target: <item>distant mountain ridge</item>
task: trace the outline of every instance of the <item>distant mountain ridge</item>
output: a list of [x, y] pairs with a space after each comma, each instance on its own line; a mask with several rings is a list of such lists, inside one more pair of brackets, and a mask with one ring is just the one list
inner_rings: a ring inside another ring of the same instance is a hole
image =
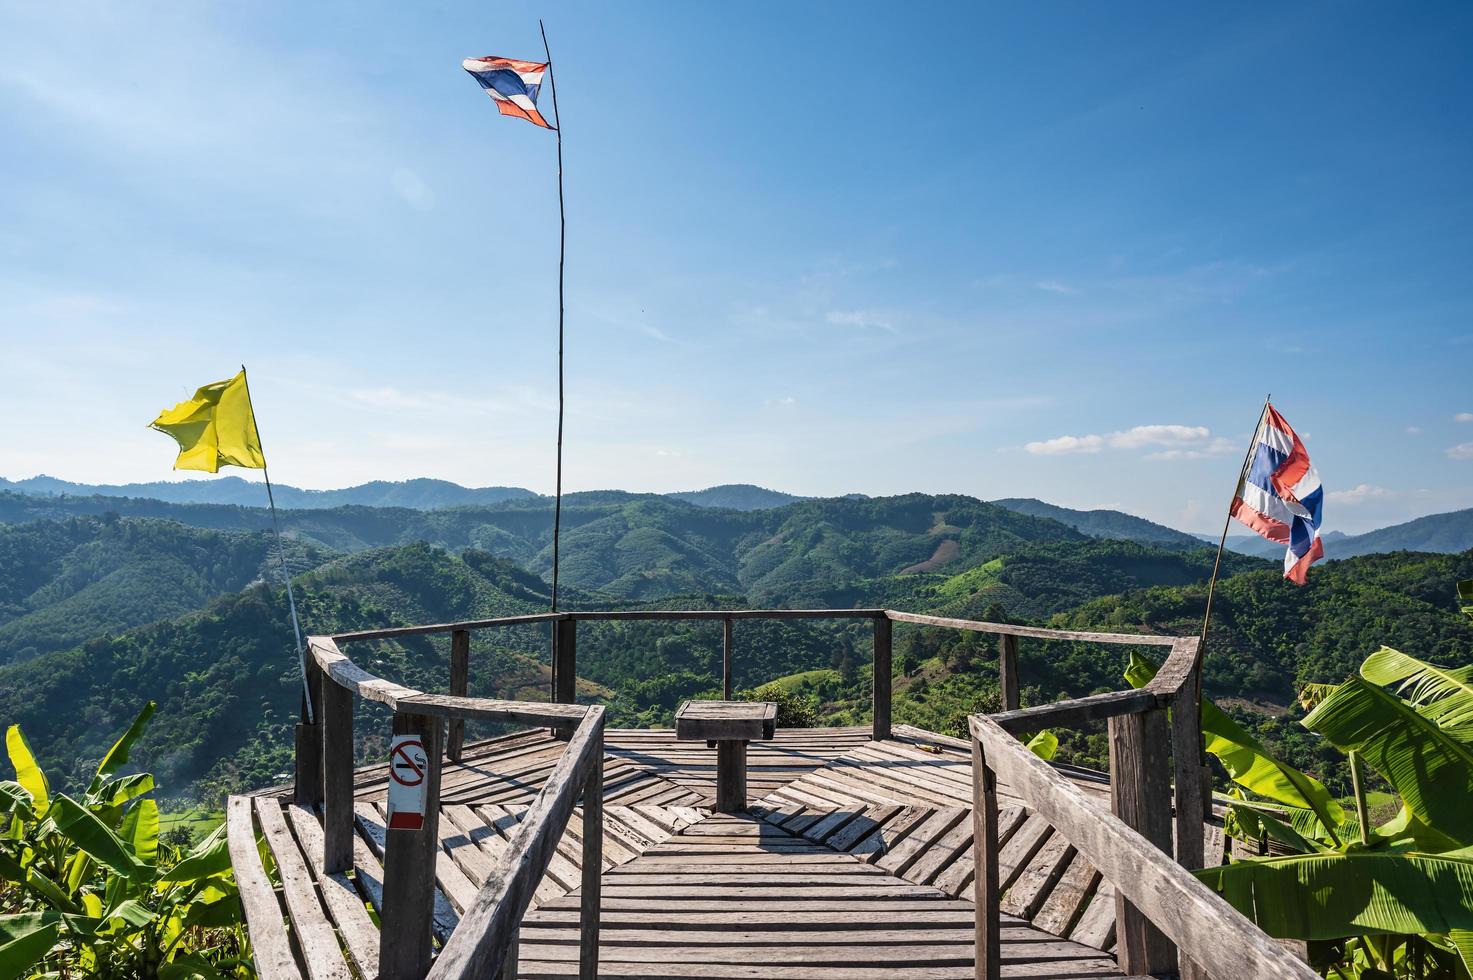
[[1050, 504], [1033, 498], [1005, 498], [992, 501], [995, 505], [1032, 516], [1048, 518], [1070, 526], [1091, 537], [1118, 540], [1129, 540], [1172, 549], [1193, 549], [1203, 547], [1203, 542], [1195, 536], [1121, 511], [1105, 509], [1081, 511]]
[[[454, 506], [495, 504], [507, 500], [537, 498], [533, 491], [515, 487], [468, 488], [448, 481], [424, 478], [399, 482], [375, 481], [351, 487], [331, 490], [310, 490], [272, 483], [277, 506], [284, 509], [325, 509], [344, 506], [406, 507], [420, 510]], [[255, 507], [265, 506], [265, 486], [231, 475], [208, 480], [164, 481], [118, 485], [84, 485], [42, 475], [15, 482], [0, 477], [0, 489], [38, 496], [95, 496], [141, 498], [193, 504], [224, 504]]]

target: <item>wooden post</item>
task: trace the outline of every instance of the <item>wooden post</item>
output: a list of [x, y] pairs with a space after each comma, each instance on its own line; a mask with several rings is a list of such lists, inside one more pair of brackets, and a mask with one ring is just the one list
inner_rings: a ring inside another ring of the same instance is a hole
[[1020, 689], [1018, 671], [1018, 638], [1013, 635], [1004, 634], [999, 637], [999, 674], [1000, 688], [1003, 704], [1003, 710], [1008, 711], [1017, 710], [1020, 706]]
[[554, 681], [553, 702], [571, 704], [576, 703], [576, 631], [577, 621], [570, 618], [556, 621], [554, 625]]
[[[451, 637], [449, 694], [463, 697], [468, 695], [470, 640], [469, 630], [454, 630]], [[450, 720], [446, 749], [446, 755], [450, 760], [458, 762], [461, 758], [464, 740], [464, 718], [456, 717]]]
[[723, 650], [722, 673], [723, 700], [732, 700], [733, 655], [733, 621], [730, 616], [723, 619]]
[[512, 936], [498, 974], [498, 980], [518, 980], [519, 970], [519, 929]]
[[995, 773], [987, 767], [983, 745], [977, 738], [971, 736], [973, 785], [973, 830], [975, 930], [975, 980], [999, 980], [1001, 975], [1000, 960], [1000, 892], [997, 848], [998, 840], [998, 819]]
[[323, 850], [322, 861], [324, 874], [332, 874], [349, 870], [354, 866], [354, 743], [353, 726], [354, 692], [328, 679], [324, 680], [319, 700], [320, 710], [317, 716], [322, 729], [323, 829]]
[[312, 700], [310, 716], [319, 723], [321, 719], [323, 672], [309, 653], [305, 661], [307, 676], [307, 692], [302, 699], [302, 721], [296, 725], [294, 802], [299, 805], [313, 807], [322, 803], [322, 772], [321, 759], [322, 737], [317, 724], [307, 724], [305, 720], [308, 715], [307, 700], [309, 694]]
[[887, 740], [891, 736], [892, 668], [892, 623], [888, 617], [882, 614], [874, 618], [872, 685], [872, 740]]
[[582, 827], [583, 843], [581, 876], [580, 933], [580, 980], [597, 980], [599, 960], [599, 943], [601, 908], [601, 881], [603, 857], [603, 733], [601, 729], [592, 741], [589, 756], [589, 770], [584, 781], [582, 797], [583, 803]]
[[[1204, 766], [1200, 720], [1200, 662], [1193, 669], [1193, 675], [1173, 699], [1171, 714], [1172, 761], [1174, 781], [1175, 826], [1174, 831], [1177, 863], [1191, 871], [1204, 867], [1205, 821], [1210, 803], [1210, 779]], [[1180, 980], [1208, 980], [1205, 970], [1184, 956], [1179, 956]]]
[[[1171, 788], [1168, 776], [1166, 750], [1169, 743], [1165, 710], [1157, 708], [1138, 713], [1111, 717], [1108, 723], [1112, 813], [1162, 851], [1169, 854], [1172, 846], [1171, 808]], [[1177, 968], [1176, 948], [1155, 925], [1118, 891], [1116, 897], [1116, 954], [1121, 971], [1130, 976], [1173, 973]]]
[[734, 813], [744, 810], [747, 804], [747, 741], [738, 739], [722, 739], [716, 741], [717, 755], [717, 772], [716, 795], [714, 808], [717, 812]]
[[423, 825], [419, 830], [386, 829], [380, 946], [379, 980], [423, 980], [431, 964], [434, 897], [437, 858], [440, 848], [438, 829], [442, 745], [441, 741], [442, 721], [435, 717], [396, 713], [393, 720], [394, 734], [418, 734], [423, 740], [429, 770], [426, 776], [427, 807]]

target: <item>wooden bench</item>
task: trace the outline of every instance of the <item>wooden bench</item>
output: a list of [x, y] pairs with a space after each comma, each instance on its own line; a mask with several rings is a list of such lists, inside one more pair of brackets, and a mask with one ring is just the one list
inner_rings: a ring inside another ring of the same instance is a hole
[[682, 741], [705, 741], [717, 748], [717, 772], [715, 810], [732, 814], [744, 810], [747, 805], [747, 745], [750, 740], [772, 740], [776, 730], [776, 704], [770, 702], [706, 701], [685, 701], [676, 712], [676, 739]]

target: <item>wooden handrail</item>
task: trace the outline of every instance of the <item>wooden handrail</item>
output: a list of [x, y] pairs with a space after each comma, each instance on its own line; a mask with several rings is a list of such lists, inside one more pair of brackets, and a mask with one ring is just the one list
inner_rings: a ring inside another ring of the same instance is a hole
[[1052, 726], [1070, 726], [1139, 712], [1158, 707], [1159, 703], [1158, 694], [1145, 690], [1127, 690], [1100, 694], [990, 715], [991, 720], [1010, 734], [1019, 736]]
[[[974, 756], [974, 786], [985, 811], [978, 815], [979, 831], [988, 828], [986, 807], [993, 775], [1067, 841], [1192, 962], [1213, 977], [1237, 980], [1316, 980], [1317, 974], [1266, 935], [1173, 859], [1115, 815], [1104, 810], [989, 717], [975, 714], [968, 721]], [[994, 895], [978, 902], [978, 943], [994, 943], [997, 927]], [[979, 832], [977, 840], [979, 890], [987, 889], [986, 875], [997, 843]], [[995, 958], [989, 963], [988, 949], [978, 946], [978, 978], [995, 976]]]
[[[595, 705], [573, 734], [558, 764], [522, 820], [504, 852], [436, 960], [425, 980], [460, 980], [496, 976], [516, 939], [518, 928], [551, 861], [581, 792], [585, 794], [584, 845], [601, 846], [601, 822], [604, 709]], [[600, 853], [596, 851], [583, 857], [580, 976], [588, 980], [597, 976]], [[598, 810], [589, 804], [587, 789], [592, 785], [598, 786]]]
[[1097, 642], [1111, 644], [1148, 645], [1171, 646], [1177, 642], [1178, 637], [1149, 634], [1124, 634], [1063, 630], [942, 617], [888, 610], [882, 612], [890, 621], [944, 627], [962, 630], [1049, 640]]

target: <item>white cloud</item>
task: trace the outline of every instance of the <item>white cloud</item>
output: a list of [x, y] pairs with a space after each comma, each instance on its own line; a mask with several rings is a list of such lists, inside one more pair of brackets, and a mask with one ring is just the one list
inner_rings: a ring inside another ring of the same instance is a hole
[[1454, 416], [1454, 420], [1461, 423], [1466, 423], [1473, 422], [1473, 412], [1459, 412]]
[[1346, 505], [1355, 505], [1375, 499], [1393, 496], [1393, 492], [1385, 488], [1366, 484], [1361, 484], [1348, 490], [1330, 491], [1326, 496], [1333, 502]]
[[1105, 437], [1098, 435], [1072, 436], [1065, 435], [1048, 440], [1029, 442], [1024, 447], [1027, 452], [1038, 455], [1054, 455], [1078, 453], [1098, 453], [1105, 444]]
[[1066, 283], [1057, 280], [1048, 279], [1035, 282], [1035, 288], [1044, 291], [1051, 292], [1063, 295], [1074, 295], [1078, 293], [1078, 289]]
[[1146, 459], [1197, 459], [1221, 455], [1233, 449], [1229, 441], [1221, 437], [1213, 438], [1207, 427], [1170, 424], [1151, 424], [1105, 434], [1068, 435], [1025, 444], [1025, 451], [1037, 455], [1058, 455], [1078, 453], [1097, 453], [1105, 449], [1135, 450], [1154, 449]]
[[1408, 435], [1417, 435], [1421, 434], [1422, 430], [1420, 427], [1414, 426], [1408, 426], [1405, 430]]
[[1449, 457], [1456, 460], [1473, 460], [1473, 442], [1465, 442], [1447, 449], [1445, 454]]
[[878, 329], [896, 333], [896, 327], [890, 318], [884, 315], [873, 311], [855, 310], [848, 311], [832, 310], [825, 314], [826, 321], [832, 325], [854, 327], [862, 329]]

